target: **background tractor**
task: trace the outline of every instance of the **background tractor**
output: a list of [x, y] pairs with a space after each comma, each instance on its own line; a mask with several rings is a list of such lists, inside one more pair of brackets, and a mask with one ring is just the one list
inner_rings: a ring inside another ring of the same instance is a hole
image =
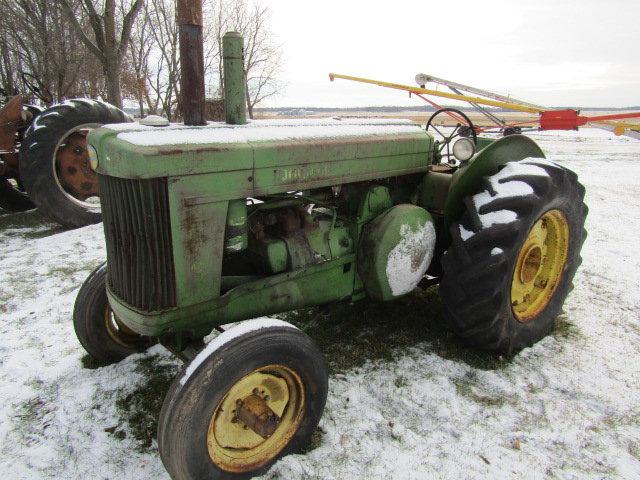
[[[494, 353], [512, 354], [548, 335], [571, 287], [585, 234], [584, 189], [573, 172], [547, 159], [534, 141], [519, 134], [494, 140], [461, 134], [459, 125], [436, 142], [433, 134], [408, 121], [343, 119], [246, 121], [242, 38], [235, 32], [226, 33], [223, 44], [226, 123], [203, 122], [204, 90], [201, 42], [202, 18], [199, 2], [178, 1], [181, 46], [192, 49], [182, 60], [185, 124], [150, 126], [132, 122], [93, 129], [88, 136], [90, 163], [98, 175], [108, 260], [91, 274], [79, 291], [74, 310], [74, 326], [81, 345], [97, 360], [113, 363], [158, 341], [187, 362], [167, 393], [159, 418], [158, 445], [163, 463], [173, 479], [247, 478], [265, 470], [281, 456], [306, 446], [320, 419], [327, 395], [327, 372], [323, 355], [307, 335], [285, 322], [261, 317], [302, 307], [369, 300], [392, 301], [421, 285], [439, 283], [446, 318], [465, 343]], [[222, 332], [206, 345], [203, 339], [215, 329]], [[223, 325], [254, 318], [226, 330]]]
[[[71, 99], [44, 110], [34, 105], [25, 104], [22, 96], [17, 95], [10, 98], [0, 111], [0, 208], [11, 211], [22, 211], [37, 207], [48, 217], [66, 227], [73, 228], [101, 221], [97, 176], [89, 166], [86, 145], [86, 136], [91, 129], [104, 124], [127, 122], [128, 116], [114, 106], [101, 101], [88, 99]], [[32, 93], [44, 102], [50, 101], [48, 94], [41, 92], [28, 75], [22, 74], [23, 80]]]

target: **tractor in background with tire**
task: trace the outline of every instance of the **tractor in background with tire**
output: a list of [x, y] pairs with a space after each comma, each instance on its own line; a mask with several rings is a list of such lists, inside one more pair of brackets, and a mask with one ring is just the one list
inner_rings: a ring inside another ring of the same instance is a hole
[[[25, 104], [22, 96], [13, 96], [0, 111], [0, 208], [10, 211], [25, 211], [36, 207], [48, 217], [67, 228], [75, 228], [101, 221], [97, 176], [90, 167], [86, 145], [86, 136], [91, 129], [104, 124], [128, 122], [129, 117], [119, 109], [102, 101], [87, 99], [76, 99], [68, 100], [44, 110], [34, 105]], [[44, 101], [51, 99], [39, 89], [28, 76], [23, 74], [23, 80], [33, 93]]]
[[[80, 343], [93, 358], [110, 364], [159, 342], [187, 363], [168, 391], [159, 417], [158, 446], [165, 467], [174, 480], [250, 478], [263, 472], [280, 457], [306, 446], [320, 419], [327, 395], [327, 370], [322, 353], [309, 337], [293, 326], [264, 315], [337, 302], [392, 301], [425, 284], [439, 283], [445, 318], [467, 345], [499, 354], [512, 354], [538, 341], [550, 332], [572, 285], [585, 235], [584, 189], [573, 172], [547, 158], [534, 140], [519, 134], [494, 139], [473, 135], [461, 134], [462, 124], [445, 133], [432, 121], [427, 131], [409, 121], [381, 119], [246, 120], [242, 36], [232, 31], [223, 37], [226, 122], [204, 124], [197, 107], [204, 105], [204, 95], [184, 100], [186, 124], [148, 126], [135, 123], [103, 126], [88, 133], [88, 150], [100, 187], [107, 259], [82, 285], [74, 305], [73, 322]], [[195, 1], [177, 3], [182, 42], [194, 46], [202, 24]], [[188, 82], [204, 78], [195, 55], [181, 56], [183, 76], [182, 92], [200, 90]], [[222, 332], [206, 345], [204, 339], [215, 329]]]

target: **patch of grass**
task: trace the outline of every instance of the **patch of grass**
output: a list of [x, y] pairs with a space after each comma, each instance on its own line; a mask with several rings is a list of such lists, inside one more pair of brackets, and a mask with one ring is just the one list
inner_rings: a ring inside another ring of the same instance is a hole
[[140, 453], [149, 452], [154, 438], [156, 438], [159, 415], [164, 398], [176, 374], [179, 367], [175, 364], [160, 362], [158, 356], [144, 357], [136, 367], [136, 371], [147, 379], [132, 392], [116, 400], [116, 406], [120, 416], [129, 427], [125, 430], [119, 428], [113, 433], [116, 438], [123, 439], [128, 432], [138, 443], [136, 448]]
[[394, 380], [394, 384], [396, 387], [397, 388], [401, 388], [407, 385], [407, 380], [405, 376], [400, 375]]
[[95, 359], [90, 355], [89, 354], [85, 354], [80, 360], [83, 368], [87, 369], [92, 370], [103, 367], [108, 365], [108, 363], [105, 363]]
[[16, 230], [15, 232], [11, 232], [10, 236], [19, 236], [28, 239], [33, 239], [40, 238], [64, 231], [60, 225], [53, 223], [45, 216], [37, 210], [31, 210], [29, 211], [16, 213], [10, 212], [0, 216], [0, 231], [11, 230]]
[[317, 428], [312, 435], [311, 439], [308, 445], [302, 449], [300, 453], [306, 454], [317, 448], [321, 446], [324, 434], [326, 433], [319, 428]]
[[628, 445], [628, 450], [629, 454], [633, 456], [636, 459], [640, 461], [640, 442], [633, 442]]
[[65, 278], [69, 277], [75, 274], [79, 270], [77, 267], [61, 266], [57, 266], [49, 269], [47, 276], [61, 276]]
[[363, 301], [352, 304], [335, 304], [327, 311], [317, 308], [308, 308], [282, 314], [281, 318], [292, 323], [302, 329], [316, 341], [325, 354], [331, 373], [343, 372], [362, 365], [369, 360], [391, 360], [413, 347], [422, 348], [445, 358], [464, 362], [475, 368], [486, 369], [502, 368], [505, 364], [504, 360], [494, 356], [465, 348], [442, 318], [442, 304], [435, 286], [424, 291], [419, 290], [392, 302]]
[[473, 378], [466, 376], [462, 378], [452, 380], [456, 388], [457, 394], [466, 397], [475, 402], [486, 407], [500, 407], [506, 404], [507, 400], [505, 397], [488, 395], [480, 393]]
[[42, 436], [50, 424], [47, 418], [52, 411], [52, 406], [39, 396], [20, 404], [18, 408], [18, 413], [14, 416], [15, 424], [24, 435], [26, 444], [30, 445], [36, 441], [36, 437]]
[[582, 337], [582, 333], [578, 327], [574, 324], [568, 321], [566, 315], [562, 314], [557, 318], [556, 323], [552, 332], [551, 331], [551, 335], [561, 338], [566, 339], [574, 339]]
[[603, 419], [603, 423], [610, 429], [615, 430], [621, 427], [631, 426], [636, 427], [640, 427], [640, 409], [637, 409], [634, 411], [623, 413], [619, 413], [607, 416]]

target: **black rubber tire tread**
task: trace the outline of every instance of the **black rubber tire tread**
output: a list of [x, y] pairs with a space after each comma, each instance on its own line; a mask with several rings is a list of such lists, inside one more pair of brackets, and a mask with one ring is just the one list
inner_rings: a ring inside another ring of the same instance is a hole
[[44, 109], [38, 106], [29, 104], [23, 105], [23, 109], [28, 111], [32, 114], [32, 118], [30, 124], [23, 127], [18, 132], [18, 141], [20, 144], [23, 140], [28, 129], [30, 125], [44, 110]]
[[74, 306], [73, 319], [74, 329], [79, 342], [90, 356], [101, 363], [106, 364], [116, 363], [130, 355], [143, 351], [154, 343], [156, 339], [141, 336], [139, 345], [135, 348], [128, 348], [114, 341], [109, 334], [105, 325], [105, 310], [107, 306], [106, 283], [107, 267], [105, 262], [96, 268], [85, 281], [79, 291]]
[[[439, 287], [444, 306], [444, 315], [458, 335], [468, 346], [500, 354], [512, 354], [540, 340], [550, 332], [566, 298], [572, 288], [572, 280], [581, 261], [580, 251], [586, 236], [584, 225], [588, 210], [584, 202], [585, 189], [579, 182], [575, 173], [555, 163], [542, 159], [531, 158], [509, 163], [511, 174], [484, 178], [482, 191], [487, 191], [494, 198], [477, 209], [472, 197], [465, 198], [465, 212], [459, 220], [452, 223], [450, 227], [452, 242], [442, 258], [443, 277]], [[558, 208], [565, 216], [569, 226], [569, 251], [562, 278], [548, 304], [537, 317], [527, 323], [519, 322], [513, 315], [511, 304], [511, 283], [519, 250], [534, 223], [546, 212]], [[515, 212], [518, 218], [507, 223], [496, 223], [484, 228], [479, 215], [505, 210]], [[526, 183], [533, 189], [533, 193], [521, 196], [508, 196], [506, 184], [515, 180]], [[531, 165], [544, 169], [548, 175], [535, 175], [526, 171]], [[464, 239], [460, 226], [473, 235]], [[492, 255], [493, 248], [498, 248], [502, 251]]]
[[[182, 383], [183, 372], [176, 377], [166, 396], [159, 416], [158, 445], [163, 463], [173, 480], [197, 480], [201, 479], [222, 480], [237, 480], [251, 478], [264, 472], [280, 457], [299, 451], [308, 445], [322, 415], [326, 401], [328, 388], [328, 376], [324, 356], [313, 341], [300, 330], [287, 327], [273, 326], [245, 333], [229, 341], [216, 350]], [[231, 386], [248, 373], [270, 364], [284, 365], [299, 373], [305, 388], [305, 411], [303, 421], [289, 443], [272, 461], [253, 471], [240, 474], [223, 471], [214, 464], [208, 453], [206, 438], [210, 419], [217, 406]]]
[[21, 145], [19, 158], [21, 179], [31, 199], [43, 213], [67, 228], [75, 228], [100, 222], [102, 217], [100, 212], [75, 203], [67, 197], [57, 182], [54, 172], [54, 161], [57, 145], [72, 128], [87, 124], [98, 124], [123, 123], [131, 120], [124, 112], [112, 105], [98, 100], [73, 99], [49, 108], [38, 116], [25, 133], [25, 137]]
[[26, 193], [21, 191], [11, 184], [7, 178], [0, 176], [0, 208], [13, 212], [19, 212], [29, 210], [35, 208], [35, 206]]

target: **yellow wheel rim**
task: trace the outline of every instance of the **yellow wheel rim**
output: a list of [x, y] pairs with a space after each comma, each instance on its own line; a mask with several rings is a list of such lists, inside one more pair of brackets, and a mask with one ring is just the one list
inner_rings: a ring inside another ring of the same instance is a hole
[[126, 348], [138, 348], [143, 341], [143, 337], [130, 329], [118, 319], [109, 306], [105, 307], [104, 317], [105, 327], [110, 338], [116, 343]]
[[511, 288], [511, 301], [513, 313], [517, 320], [523, 323], [529, 322], [536, 318], [549, 303], [562, 277], [567, 260], [569, 243], [569, 228], [566, 218], [560, 210], [550, 210], [541, 216], [532, 227], [525, 241], [520, 249], [514, 271]]
[[[211, 459], [220, 469], [230, 472], [241, 473], [256, 470], [275, 458], [286, 446], [299, 428], [304, 412], [304, 388], [299, 375], [289, 368], [281, 365], [269, 365], [247, 374], [232, 386], [216, 408], [210, 420], [207, 436], [208, 451]], [[271, 425], [275, 430], [268, 434], [258, 434], [256, 426], [241, 415], [240, 408], [248, 403], [247, 399], [258, 398], [261, 406], [277, 416], [277, 420]]]

